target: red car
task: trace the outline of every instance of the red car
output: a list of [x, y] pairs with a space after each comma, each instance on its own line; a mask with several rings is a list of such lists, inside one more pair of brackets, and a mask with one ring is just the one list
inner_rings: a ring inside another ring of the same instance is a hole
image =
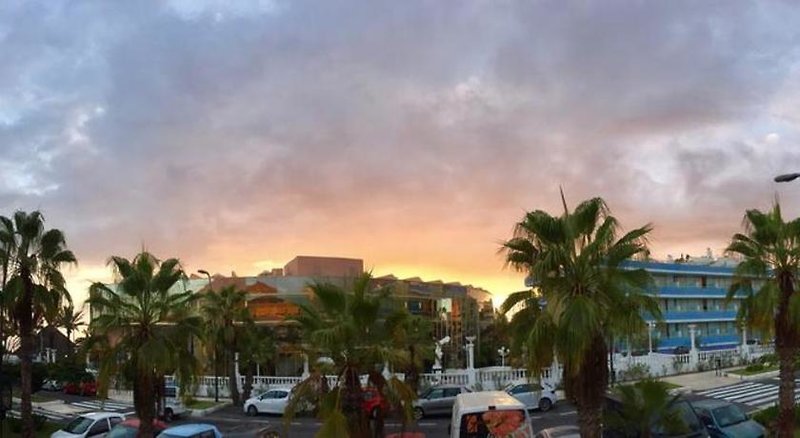
[[63, 392], [66, 394], [78, 395], [87, 396], [96, 396], [97, 392], [97, 386], [95, 381], [91, 381], [77, 383], [75, 382], [71, 382], [64, 385]]
[[373, 418], [377, 417], [379, 411], [388, 412], [390, 408], [388, 400], [379, 393], [376, 388], [368, 387], [363, 390], [363, 400], [362, 409], [366, 412]]

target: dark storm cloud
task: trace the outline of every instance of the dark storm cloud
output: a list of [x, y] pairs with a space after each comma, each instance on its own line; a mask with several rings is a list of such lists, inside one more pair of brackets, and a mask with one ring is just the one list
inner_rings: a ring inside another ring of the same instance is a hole
[[[456, 3], [432, 1], [376, 2], [264, 2], [234, 9], [225, 2], [11, 2], [0, 6], [0, 47], [6, 61], [0, 67], [0, 208], [44, 208], [53, 223], [68, 230], [72, 246], [88, 260], [101, 260], [113, 253], [127, 254], [143, 242], [155, 250], [200, 259], [214, 256], [215, 247], [238, 248], [238, 260], [255, 260], [270, 252], [284, 254], [310, 249], [334, 253], [349, 241], [364, 243], [363, 253], [375, 256], [396, 251], [394, 262], [428, 253], [435, 259], [452, 254], [451, 241], [477, 240], [463, 256], [478, 260], [486, 272], [500, 269], [493, 256], [496, 240], [506, 237], [524, 209], [557, 209], [559, 183], [573, 200], [604, 195], [626, 225], [655, 221], [661, 246], [727, 238], [746, 207], [767, 207], [773, 189], [769, 177], [798, 163], [796, 110], [775, 107], [798, 77], [798, 9], [789, 3], [588, 1], [572, 2], [477, 1]], [[411, 230], [418, 236], [416, 247], [405, 245], [414, 236], [395, 237]], [[800, 198], [788, 191], [784, 199], [797, 203]], [[384, 244], [382, 251], [369, 247], [371, 241]]]

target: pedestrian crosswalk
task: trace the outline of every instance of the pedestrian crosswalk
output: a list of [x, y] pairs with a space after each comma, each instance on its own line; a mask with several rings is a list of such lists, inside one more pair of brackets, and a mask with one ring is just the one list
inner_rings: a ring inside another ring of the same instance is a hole
[[[771, 406], [777, 402], [779, 388], [777, 384], [752, 382], [743, 383], [697, 392], [698, 395], [739, 403], [758, 408], [763, 408]], [[800, 400], [800, 386], [795, 391], [795, 401]]]
[[84, 401], [79, 401], [69, 403], [73, 406], [84, 408], [88, 410], [95, 411], [124, 412], [128, 412], [133, 410], [133, 405], [121, 402], [111, 401], [89, 400]]

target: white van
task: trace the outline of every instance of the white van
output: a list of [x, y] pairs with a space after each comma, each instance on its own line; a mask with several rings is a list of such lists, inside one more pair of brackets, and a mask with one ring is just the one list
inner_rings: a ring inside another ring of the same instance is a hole
[[497, 437], [534, 438], [530, 417], [525, 405], [504, 391], [485, 391], [483, 392], [464, 393], [458, 395], [454, 404], [450, 427], [450, 438], [476, 438]]

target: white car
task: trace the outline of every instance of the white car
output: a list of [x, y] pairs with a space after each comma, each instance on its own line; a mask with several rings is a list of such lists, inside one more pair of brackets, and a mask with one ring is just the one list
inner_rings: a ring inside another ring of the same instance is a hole
[[53, 379], [48, 379], [43, 382], [41, 389], [47, 391], [60, 391], [63, 389], [63, 385], [59, 382]]
[[291, 389], [287, 388], [276, 388], [267, 391], [260, 395], [251, 398], [246, 401], [243, 408], [246, 414], [253, 416], [263, 413], [283, 415], [290, 399]]
[[505, 392], [519, 400], [525, 405], [527, 409], [538, 409], [543, 412], [550, 410], [556, 404], [557, 398], [555, 391], [549, 384], [541, 385], [537, 383], [521, 382], [523, 383], [512, 383], [506, 386]]
[[184, 415], [187, 411], [187, 409], [181, 400], [180, 395], [179, 387], [170, 385], [169, 386], [165, 386], [163, 414], [162, 415], [164, 421], [169, 422], [173, 421], [177, 417]]
[[118, 413], [106, 412], [95, 412], [81, 415], [77, 417], [62, 429], [51, 434], [51, 438], [64, 438], [105, 437], [110, 430], [112, 428], [125, 420], [124, 415]]

